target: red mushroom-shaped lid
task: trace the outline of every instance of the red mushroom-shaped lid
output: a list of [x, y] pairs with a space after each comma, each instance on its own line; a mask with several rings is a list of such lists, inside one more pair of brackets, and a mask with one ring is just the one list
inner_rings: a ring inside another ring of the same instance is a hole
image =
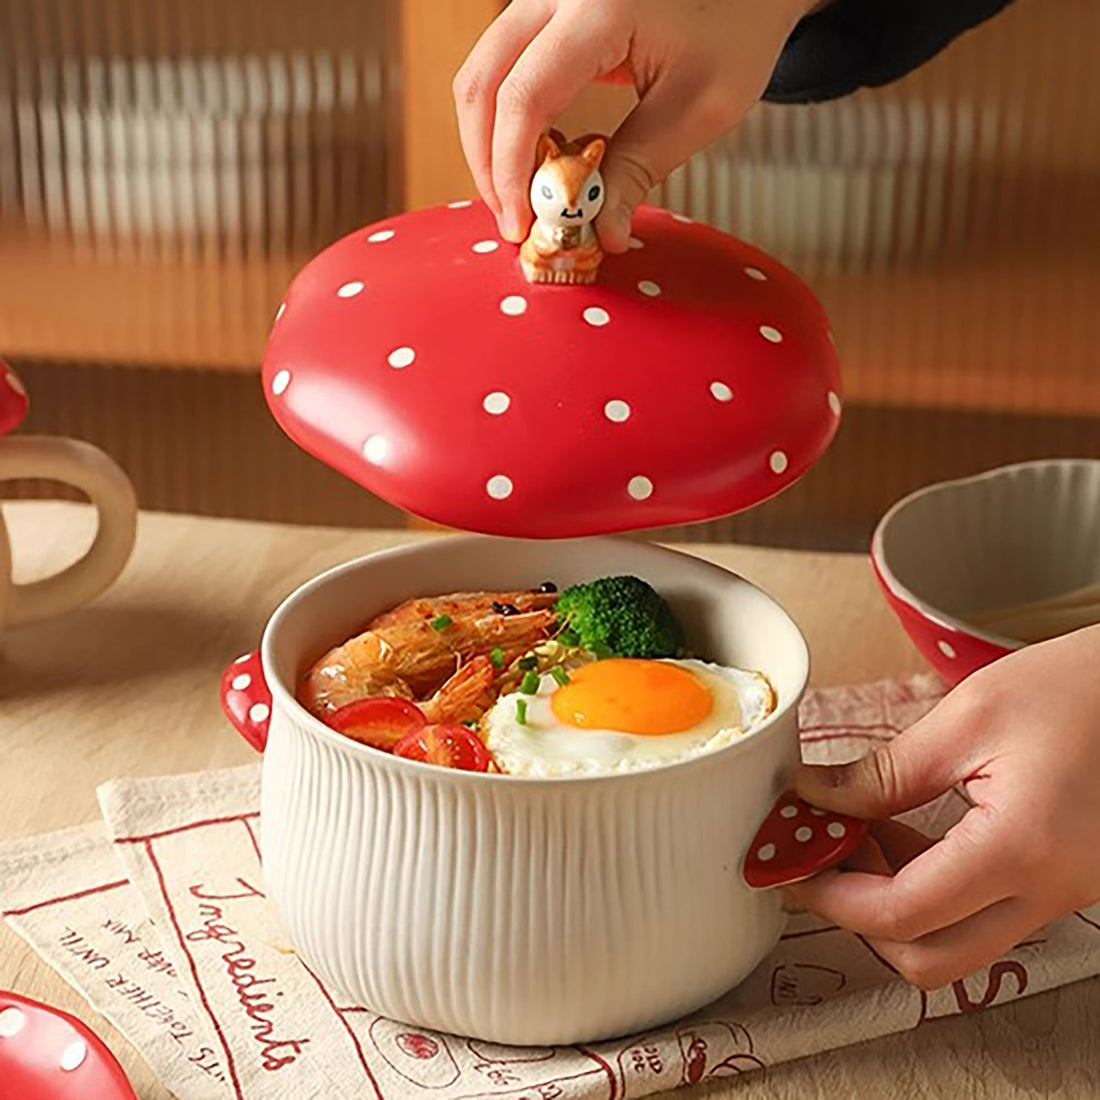
[[840, 862], [854, 853], [861, 843], [867, 831], [867, 821], [813, 807], [789, 791], [776, 802], [752, 842], [745, 859], [743, 875], [748, 885], [755, 888], [765, 888], [792, 883], [806, 878]]
[[63, 1012], [0, 990], [0, 1097], [23, 1100], [137, 1100], [121, 1067], [104, 1043], [79, 1020]]
[[274, 326], [264, 360], [264, 391], [278, 423], [305, 449], [396, 506], [442, 524], [486, 533], [533, 537], [569, 537], [704, 520], [741, 510], [776, 494], [803, 474], [826, 449], [839, 420], [838, 371], [826, 316], [803, 282], [768, 256], [724, 233], [650, 207], [638, 212], [632, 249], [604, 260], [596, 285], [533, 285], [524, 276], [516, 248], [497, 239], [492, 216], [482, 204], [457, 203], [395, 218], [342, 239], [314, 259], [294, 280]]
[[15, 428], [25, 419], [29, 406], [27, 391], [18, 377], [6, 363], [0, 360], [0, 435], [6, 434]]

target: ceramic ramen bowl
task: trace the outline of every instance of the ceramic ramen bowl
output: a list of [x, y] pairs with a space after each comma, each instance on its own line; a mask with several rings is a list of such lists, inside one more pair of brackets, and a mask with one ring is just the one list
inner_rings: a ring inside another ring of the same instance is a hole
[[967, 615], [1042, 600], [1100, 580], [1100, 460], [1048, 460], [1014, 465], [919, 490], [897, 503], [880, 521], [872, 541], [872, 562], [885, 596], [918, 649], [947, 681], [954, 685], [983, 666], [1024, 646], [1019, 641], [977, 628], [967, 622]]
[[[438, 539], [379, 553], [326, 572], [292, 594], [269, 620], [259, 658], [249, 654], [227, 670], [222, 686], [225, 710], [251, 742], [264, 747], [261, 844], [266, 888], [299, 955], [330, 985], [377, 1012], [428, 1028], [509, 1044], [536, 1045], [591, 1041], [645, 1029], [700, 1008], [743, 979], [769, 953], [785, 922], [776, 890], [748, 886], [749, 864], [757, 858], [758, 882], [787, 857], [804, 860], [795, 876], [808, 874], [852, 850], [858, 829], [776, 805], [799, 758], [797, 710], [808, 676], [807, 647], [796, 625], [771, 598], [735, 574], [672, 550], [611, 538], [549, 542], [463, 536]], [[751, 734], [713, 753], [652, 770], [588, 778], [533, 779], [455, 770], [402, 759], [346, 739], [310, 715], [294, 698], [296, 678], [327, 649], [361, 630], [366, 620], [408, 598], [451, 591], [533, 587], [548, 579], [564, 585], [616, 573], [632, 573], [649, 581], [679, 613], [690, 645], [707, 659], [768, 674], [778, 700], [774, 713]], [[852, 837], [835, 845], [838, 828]]]

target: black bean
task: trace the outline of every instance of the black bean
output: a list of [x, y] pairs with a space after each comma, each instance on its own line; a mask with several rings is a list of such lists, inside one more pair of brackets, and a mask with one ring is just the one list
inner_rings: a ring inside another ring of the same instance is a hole
[[496, 613], [506, 617], [520, 614], [519, 609], [513, 605], [497, 602], [493, 602], [492, 606], [492, 610]]
[[536, 590], [537, 592], [547, 594], [554, 594], [559, 590], [555, 582], [547, 581], [541, 584]]

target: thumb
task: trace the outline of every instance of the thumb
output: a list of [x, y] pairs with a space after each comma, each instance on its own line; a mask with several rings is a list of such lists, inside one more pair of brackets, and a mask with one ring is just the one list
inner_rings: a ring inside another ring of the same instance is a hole
[[944, 793], [966, 776], [967, 768], [961, 750], [965, 742], [963, 733], [936, 708], [924, 719], [886, 744], [856, 761], [840, 765], [801, 765], [796, 774], [795, 787], [798, 794], [813, 805], [864, 819], [881, 820], [923, 805]]
[[608, 198], [595, 224], [601, 245], [609, 253], [621, 253], [628, 248], [633, 214], [651, 190], [698, 151], [714, 141], [739, 120], [747, 105], [741, 105], [736, 95], [710, 84], [700, 85], [696, 78], [689, 85], [681, 78], [666, 77], [657, 81], [643, 97], [612, 138], [602, 169]]

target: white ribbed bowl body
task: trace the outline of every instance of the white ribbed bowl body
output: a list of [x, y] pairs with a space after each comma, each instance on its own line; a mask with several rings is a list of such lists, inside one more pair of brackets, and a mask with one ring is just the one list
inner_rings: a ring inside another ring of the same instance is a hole
[[[557, 544], [463, 537], [434, 541], [363, 559], [323, 575], [290, 597], [270, 622], [263, 644], [264, 669], [273, 694], [273, 714], [264, 764], [261, 841], [267, 889], [298, 952], [320, 977], [355, 1002], [419, 1026], [510, 1044], [535, 1045], [592, 1041], [654, 1026], [703, 1005], [743, 979], [772, 948], [784, 922], [776, 893], [748, 889], [740, 876], [745, 850], [798, 760], [797, 707], [808, 673], [805, 643], [791, 619], [763, 593], [724, 569], [657, 547], [609, 538]], [[646, 772], [591, 779], [530, 780], [467, 773], [421, 765], [370, 750], [333, 734], [296, 704], [289, 691], [300, 668], [382, 609], [410, 596], [453, 590], [532, 587], [549, 578], [563, 585], [618, 571], [641, 575], [668, 596], [684, 620], [692, 646], [711, 660], [767, 671], [777, 691], [778, 709], [768, 726], [738, 744], [694, 761]]]

